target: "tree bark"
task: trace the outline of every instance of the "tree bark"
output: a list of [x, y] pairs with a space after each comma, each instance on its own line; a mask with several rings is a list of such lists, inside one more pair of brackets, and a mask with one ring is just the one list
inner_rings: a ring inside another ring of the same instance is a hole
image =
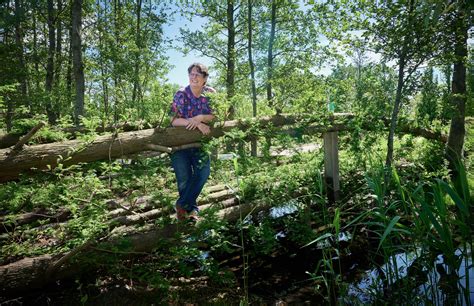
[[141, 67], [140, 58], [140, 54], [142, 53], [141, 30], [141, 20], [142, 0], [138, 0], [136, 6], [136, 19], [137, 17], [136, 25], [135, 42], [137, 50], [136, 49], [135, 56], [134, 78], [133, 82], [132, 101], [133, 107], [140, 108], [141, 101], [139, 99], [137, 102], [137, 97], [141, 96], [140, 91], [141, 93], [140, 82], [140, 65]]
[[455, 60], [452, 81], [452, 106], [453, 112], [451, 120], [450, 129], [445, 154], [448, 161], [448, 167], [450, 171], [451, 178], [455, 183], [459, 175], [457, 168], [462, 161], [462, 155], [465, 133], [465, 108], [467, 96], [466, 87], [466, 66], [465, 62], [468, 54], [467, 49], [468, 25], [466, 14], [467, 8], [466, 1], [458, 0], [457, 17], [454, 25], [455, 43]]
[[74, 0], [72, 6], [72, 35], [71, 40], [73, 59], [73, 66], [75, 85], [75, 103], [74, 120], [76, 125], [79, 125], [80, 121], [80, 117], [84, 115], [84, 95], [85, 89], [84, 70], [82, 56], [82, 43], [81, 39], [82, 17], [82, 12], [83, 0]]
[[[32, 15], [33, 37], [32, 56], [34, 71], [34, 78], [33, 76], [35, 86], [34, 90], [39, 91], [41, 90], [40, 85], [40, 80], [38, 76], [40, 75], [39, 68], [38, 42], [38, 33], [37, 12], [37, 6], [33, 5]], [[29, 109], [30, 114], [32, 113], [32, 109]]]
[[[397, 125], [398, 118], [398, 114], [400, 110], [402, 95], [404, 84], [405, 79], [404, 76], [405, 62], [406, 64], [405, 53], [403, 49], [399, 59], [398, 76], [398, 81], [396, 95], [392, 112], [390, 123], [389, 133], [387, 141], [387, 153], [386, 158], [385, 167], [387, 171], [391, 176], [391, 168], [392, 166], [393, 156], [394, 136]], [[386, 183], [387, 181], [387, 175], [386, 177]]]
[[[274, 105], [272, 88], [273, 68], [273, 47], [275, 38], [276, 26], [276, 12], [277, 8], [276, 4], [276, 0], [273, 0], [271, 8], [271, 27], [269, 41], [267, 59], [267, 82], [266, 86], [267, 94], [267, 100], [271, 108]], [[279, 113], [277, 110], [277, 114]]]
[[[0, 181], [4, 181], [18, 177], [20, 172], [33, 168], [39, 169], [54, 168], [60, 163], [66, 165], [105, 159], [118, 158], [135, 153], [148, 150], [148, 145], [153, 144], [168, 147], [175, 147], [200, 141], [204, 138], [198, 130], [190, 131], [180, 127], [161, 130], [149, 129], [103, 136], [99, 136], [87, 143], [79, 140], [75, 140], [49, 144], [31, 146], [25, 148], [13, 157], [9, 155], [11, 150], [7, 149], [0, 150]], [[221, 137], [226, 132], [236, 128], [244, 130], [251, 125], [243, 121], [227, 121], [211, 130], [209, 137]], [[256, 123], [263, 127], [270, 123], [276, 126], [295, 123], [297, 119], [291, 116], [276, 116], [259, 119]]]
[[[236, 57], [235, 44], [235, 40], [236, 32], [235, 34], [234, 11], [234, 0], [227, 0], [227, 32], [228, 36], [227, 45], [227, 68], [226, 81], [227, 99], [232, 99], [235, 94], [235, 63]], [[234, 119], [235, 109], [234, 105], [231, 104], [228, 111], [229, 114], [228, 119]]]
[[[56, 68], [56, 73], [54, 75], [54, 79], [53, 83], [56, 84], [60, 84], [61, 80], [62, 60], [62, 50], [63, 32], [62, 21], [59, 17], [63, 9], [63, 0], [57, 0], [57, 12], [58, 10], [56, 25], [56, 41], [55, 62], [57, 69]], [[63, 99], [59, 99], [57, 100], [61, 100]]]
[[11, 154], [16, 154], [23, 149], [23, 146], [40, 130], [45, 124], [45, 122], [41, 121], [34, 127], [16, 143], [11, 150], [9, 155], [10, 159], [13, 155]]
[[[398, 77], [397, 90], [393, 108], [391, 117], [391, 121], [389, 133], [387, 141], [387, 153], [386, 157], [385, 166], [386, 171], [384, 179], [386, 186], [390, 180], [392, 174], [391, 169], [392, 168], [393, 156], [394, 136], [397, 124], [399, 111], [400, 111], [402, 95], [405, 83], [405, 68], [409, 59], [407, 54], [408, 47], [411, 42], [412, 35], [409, 31], [403, 38], [402, 46], [400, 48], [398, 59]], [[408, 4], [408, 27], [411, 27], [413, 23], [413, 19], [414, 1], [410, 0]]]
[[67, 57], [66, 78], [65, 76], [66, 82], [66, 90], [68, 101], [73, 101], [73, 95], [72, 91], [73, 83], [72, 78], [73, 80], [73, 62], [72, 41], [73, 32], [72, 25], [72, 21], [71, 21], [69, 22], [68, 23], [68, 30], [69, 40]]
[[20, 72], [18, 81], [20, 85], [21, 98], [21, 102], [24, 103], [26, 102], [29, 110], [31, 110], [31, 103], [29, 98], [28, 100], [28, 73], [25, 61], [23, 39], [23, 32], [22, 23], [24, 16], [21, 0], [15, 0], [15, 37], [16, 43], [18, 50], [18, 60]]
[[[249, 63], [251, 80], [252, 100], [252, 113], [253, 117], [257, 117], [257, 95], [256, 91], [255, 72], [255, 67], [252, 54], [252, 40], [253, 36], [252, 29], [252, 7], [253, 5], [252, 0], [248, 0], [248, 14], [247, 18], [248, 26], [248, 59]], [[257, 139], [253, 138], [251, 141], [251, 156], [257, 156]]]
[[[118, 91], [120, 90], [120, 86], [122, 82], [122, 77], [120, 71], [119, 73], [120, 60], [118, 56], [119, 50], [123, 42], [121, 35], [121, 27], [123, 23], [123, 5], [122, 1], [117, 0], [113, 0], [113, 35], [115, 40], [115, 44], [111, 44], [112, 60], [112, 69], [111, 73], [113, 80], [113, 90]], [[124, 102], [123, 98], [119, 95], [115, 95], [113, 103], [113, 118], [114, 122], [118, 122], [119, 120], [121, 109], [124, 108]]]
[[106, 65], [104, 57], [105, 57], [106, 49], [104, 35], [105, 29], [104, 24], [106, 24], [106, 16], [105, 12], [103, 17], [101, 11], [107, 12], [107, 3], [104, 3], [103, 9], [99, 3], [98, 3], [96, 8], [97, 14], [98, 40], [99, 65], [100, 69], [100, 77], [102, 88], [103, 110], [105, 118], [109, 118], [110, 111], [109, 94], [109, 85], [108, 66]]
[[48, 35], [48, 50], [47, 61], [46, 74], [45, 89], [48, 96], [47, 97], [46, 110], [48, 118], [49, 123], [54, 124], [56, 121], [56, 116], [52, 102], [53, 100], [52, 94], [54, 75], [54, 70], [55, 46], [56, 42], [55, 37], [55, 27], [54, 4], [54, 0], [47, 0], [47, 13]]

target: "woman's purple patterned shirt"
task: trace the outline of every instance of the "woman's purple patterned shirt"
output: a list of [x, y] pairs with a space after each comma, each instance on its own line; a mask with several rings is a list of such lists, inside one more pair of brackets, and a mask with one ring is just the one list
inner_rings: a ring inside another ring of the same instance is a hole
[[[174, 118], [183, 118], [187, 119], [201, 114], [205, 115], [212, 114], [213, 111], [209, 104], [209, 98], [202, 94], [197, 99], [193, 94], [189, 85], [184, 88], [179, 89], [174, 96], [173, 101], [171, 106], [170, 115]], [[205, 85], [202, 91], [204, 94], [210, 92], [216, 92], [213, 88]]]

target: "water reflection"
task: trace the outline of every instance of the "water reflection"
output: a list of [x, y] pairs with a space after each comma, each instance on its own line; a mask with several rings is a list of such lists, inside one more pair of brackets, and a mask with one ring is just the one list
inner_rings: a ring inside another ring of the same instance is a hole
[[292, 199], [287, 202], [283, 204], [276, 207], [272, 207], [270, 210], [269, 215], [270, 217], [275, 219], [278, 218], [294, 213], [300, 208], [302, 207], [302, 204], [297, 201], [298, 200]]
[[[405, 285], [402, 289], [406, 291], [402, 294], [408, 298], [411, 296], [416, 297], [421, 304], [440, 305], [473, 305], [474, 299], [474, 269], [470, 247], [466, 250], [458, 249], [455, 254], [460, 258], [459, 266], [454, 269], [447, 265], [442, 255], [437, 256], [429, 268], [425, 265], [421, 265], [417, 262], [423, 255], [421, 249], [418, 249], [413, 252], [402, 253], [391, 256], [389, 260], [381, 266], [365, 272], [363, 277], [357, 282], [350, 285], [348, 289], [348, 295], [353, 298], [364, 304], [368, 304], [377, 302], [377, 298], [382, 296], [387, 297], [387, 293], [401, 288], [396, 288]], [[410, 277], [414, 277], [414, 269], [418, 278], [407, 282], [403, 281]], [[415, 288], [410, 292], [406, 292], [407, 288]], [[411, 287], [406, 284], [416, 284], [416, 287]]]

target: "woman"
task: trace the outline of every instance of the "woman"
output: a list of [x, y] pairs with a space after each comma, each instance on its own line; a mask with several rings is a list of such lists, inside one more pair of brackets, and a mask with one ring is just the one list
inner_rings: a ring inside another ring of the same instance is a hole
[[[188, 67], [189, 85], [179, 90], [174, 97], [171, 108], [171, 123], [173, 127], [183, 126], [190, 130], [198, 129], [202, 134], [206, 135], [210, 133], [210, 128], [208, 123], [214, 119], [215, 117], [209, 103], [209, 98], [205, 96], [205, 93], [216, 92], [213, 88], [206, 86], [208, 75], [208, 69], [205, 65], [198, 63], [194, 63]], [[172, 165], [176, 176], [179, 194], [176, 204], [177, 219], [181, 221], [186, 220], [197, 221], [198, 217], [198, 209], [196, 201], [202, 189], [210, 174], [210, 159], [200, 148], [190, 148], [177, 151], [171, 154]]]

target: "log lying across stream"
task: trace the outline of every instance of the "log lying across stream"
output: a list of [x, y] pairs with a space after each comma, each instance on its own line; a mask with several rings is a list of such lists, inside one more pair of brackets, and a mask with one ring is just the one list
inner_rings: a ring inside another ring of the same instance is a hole
[[[32, 169], [41, 169], [54, 168], [60, 163], [68, 165], [99, 160], [104, 160], [118, 158], [143, 151], [161, 149], [166, 151], [166, 149], [194, 143], [201, 141], [203, 137], [199, 131], [189, 131], [184, 128], [177, 128], [172, 127], [164, 129], [148, 129], [95, 137], [89, 141], [76, 140], [36, 145], [25, 147], [20, 151], [16, 150], [14, 155], [11, 149], [0, 149], [0, 181], [6, 181], [16, 178], [22, 172]], [[247, 130], [252, 125], [252, 121], [226, 121], [222, 123], [218, 123], [212, 128], [211, 133], [208, 137], [220, 137], [233, 129]], [[297, 118], [293, 116], [276, 116], [262, 118], [253, 122], [262, 127], [269, 125], [278, 126], [295, 123]]]
[[[254, 126], [262, 128], [269, 126], [278, 127], [302, 122], [300, 117], [291, 115], [280, 115], [271, 117], [264, 117], [256, 119], [219, 122], [214, 125], [209, 136], [203, 137], [199, 131], [189, 131], [184, 128], [148, 129], [137, 131], [124, 132], [110, 135], [98, 136], [89, 140], [72, 140], [54, 143], [25, 146], [20, 149], [0, 149], [0, 182], [6, 181], [17, 178], [20, 173], [34, 169], [40, 169], [54, 168], [59, 164], [68, 165], [99, 160], [106, 160], [120, 158], [130, 154], [153, 150], [170, 151], [174, 148], [200, 142], [205, 138], [211, 138], [220, 137], [233, 129], [246, 130]], [[327, 121], [332, 123], [326, 125], [305, 119], [304, 133], [312, 133], [347, 130], [351, 128], [344, 124], [343, 120], [353, 118], [352, 114], [333, 114]], [[414, 130], [405, 125], [398, 128], [406, 133], [418, 134], [426, 138], [445, 141], [446, 136], [438, 133], [421, 129]]]

